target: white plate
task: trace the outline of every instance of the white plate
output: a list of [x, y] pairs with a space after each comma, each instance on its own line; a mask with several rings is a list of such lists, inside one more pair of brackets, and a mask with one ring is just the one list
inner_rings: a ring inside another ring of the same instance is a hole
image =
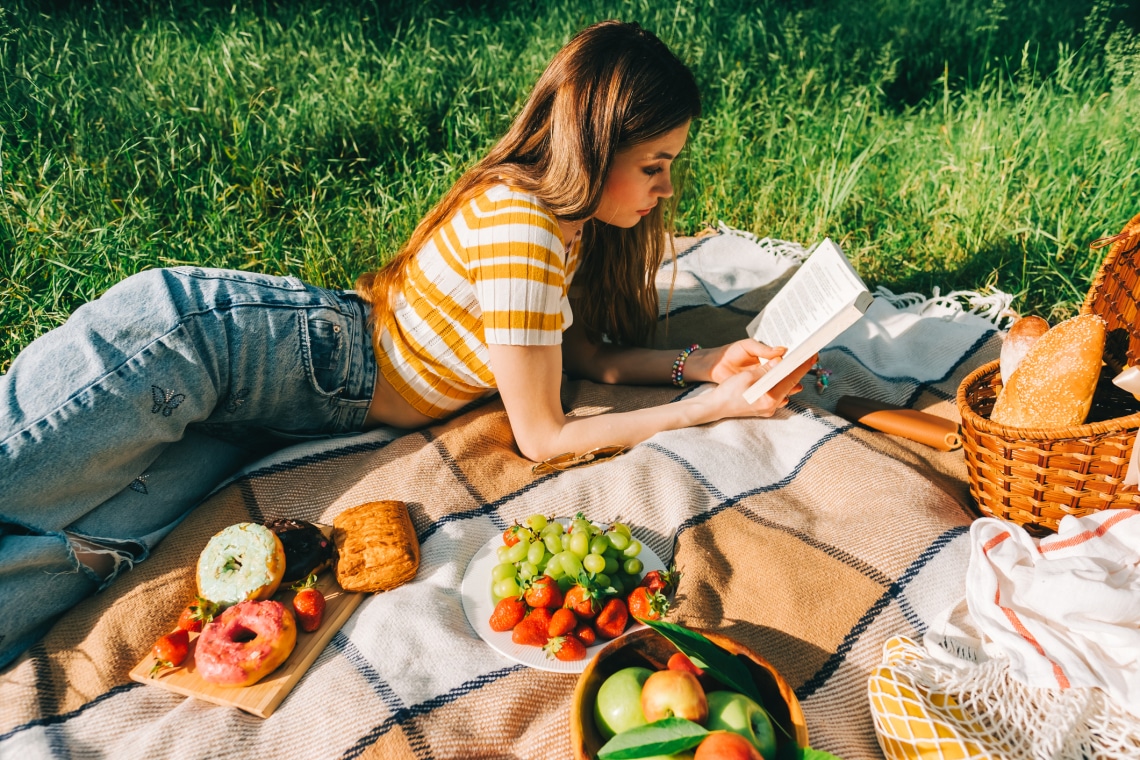
[[[496, 534], [490, 541], [477, 551], [467, 566], [461, 585], [461, 597], [464, 611], [470, 623], [480, 637], [499, 653], [512, 660], [537, 669], [554, 672], [579, 673], [583, 671], [596, 652], [610, 641], [602, 640], [586, 649], [586, 658], [576, 661], [565, 661], [549, 658], [541, 647], [521, 645], [512, 642], [512, 632], [496, 632], [490, 628], [489, 619], [495, 607], [491, 590], [491, 572], [498, 561], [497, 550], [503, 543], [501, 534]], [[656, 554], [643, 544], [642, 549], [638, 556], [644, 566], [642, 575], [652, 570], [665, 570], [666, 568]], [[646, 627], [642, 624], [636, 623], [626, 628], [625, 633]]]

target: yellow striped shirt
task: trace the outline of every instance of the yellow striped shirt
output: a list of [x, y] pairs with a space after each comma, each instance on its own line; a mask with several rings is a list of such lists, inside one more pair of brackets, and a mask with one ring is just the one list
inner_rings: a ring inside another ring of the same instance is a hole
[[464, 204], [449, 221], [443, 224], [410, 262], [402, 289], [396, 295], [394, 307], [386, 312], [380, 338], [379, 368], [393, 388], [418, 411], [434, 418], [443, 418], [495, 390], [495, 379], [489, 365], [487, 344], [518, 345], [561, 345], [563, 331], [573, 322], [567, 295], [578, 262], [579, 242], [565, 246], [555, 216], [533, 195], [498, 184]]

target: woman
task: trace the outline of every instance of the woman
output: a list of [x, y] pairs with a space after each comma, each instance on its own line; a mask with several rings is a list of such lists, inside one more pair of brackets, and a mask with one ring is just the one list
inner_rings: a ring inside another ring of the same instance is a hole
[[[633, 445], [659, 432], [731, 417], [770, 416], [798, 389], [806, 364], [752, 406], [741, 395], [784, 351], [747, 340], [716, 348], [659, 351], [641, 348], [656, 322], [658, 302], [653, 278], [666, 249], [664, 204], [673, 196], [671, 171], [701, 106], [691, 72], [655, 37], [636, 25], [605, 21], [583, 30], [551, 61], [510, 130], [425, 218], [391, 264], [358, 280], [358, 294], [312, 287], [295, 279], [190, 267], [144, 271], [122, 282], [22, 351], [0, 383], [0, 560], [0, 664], [6, 665], [43, 633], [53, 618], [145, 557], [213, 486], [252, 457], [285, 441], [355, 432], [384, 424], [412, 430], [453, 415], [491, 392], [503, 400], [521, 454], [533, 460], [613, 444]], [[582, 418], [564, 416], [558, 395], [563, 372], [607, 383], [717, 382], [713, 390], [665, 406]]]

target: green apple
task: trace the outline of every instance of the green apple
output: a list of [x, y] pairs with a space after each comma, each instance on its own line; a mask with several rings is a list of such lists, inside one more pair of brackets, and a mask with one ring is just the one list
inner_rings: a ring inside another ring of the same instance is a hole
[[618, 733], [648, 723], [641, 709], [641, 687], [654, 671], [641, 667], [629, 667], [615, 672], [604, 681], [598, 691], [594, 705], [594, 716], [595, 724], [603, 739], [608, 740]]
[[777, 748], [775, 732], [769, 716], [762, 706], [746, 695], [729, 691], [712, 691], [707, 694], [709, 713], [706, 727], [709, 731], [726, 730], [740, 735], [749, 740], [766, 760], [774, 760]]

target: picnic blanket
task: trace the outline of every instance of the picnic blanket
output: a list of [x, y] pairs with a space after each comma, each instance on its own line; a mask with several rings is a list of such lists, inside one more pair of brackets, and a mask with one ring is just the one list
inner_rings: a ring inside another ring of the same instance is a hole
[[[0, 675], [0, 757], [511, 758], [566, 760], [570, 756], [569, 711], [576, 676], [530, 669], [500, 655], [479, 638], [463, 613], [459, 588], [467, 563], [497, 532], [530, 514], [571, 515], [581, 510], [597, 521], [623, 520], [662, 560], [674, 559], [684, 574], [669, 619], [732, 636], [769, 660], [793, 687], [806, 715], [811, 745], [851, 760], [881, 757], [868, 704], [867, 681], [889, 636], [920, 637], [939, 612], [963, 596], [971, 509], [961, 451], [944, 452], [855, 426], [831, 413], [841, 394], [862, 395], [956, 419], [955, 392], [964, 375], [999, 354], [999, 302], [970, 301], [967, 294], [895, 295], [881, 290], [867, 315], [820, 355], [831, 383], [822, 393], [810, 384], [772, 419], [735, 420], [660, 434], [601, 465], [536, 476], [515, 447], [501, 402], [494, 399], [446, 423], [406, 435], [386, 429], [287, 448], [247, 468], [190, 514], [144, 563], [63, 617], [40, 643]], [[328, 523], [346, 508], [379, 498], [407, 501], [423, 552], [416, 580], [363, 602], [272, 716], [263, 719], [130, 681], [127, 676], [194, 593], [193, 567], [209, 536], [232, 523], [286, 516]], [[722, 230], [721, 234], [683, 242], [676, 276], [668, 263], [659, 274], [663, 313], [656, 340], [661, 346], [714, 345], [742, 337], [744, 327], [801, 260], [803, 248]], [[562, 402], [577, 415], [672, 402], [703, 387], [617, 387], [567, 380]]]

